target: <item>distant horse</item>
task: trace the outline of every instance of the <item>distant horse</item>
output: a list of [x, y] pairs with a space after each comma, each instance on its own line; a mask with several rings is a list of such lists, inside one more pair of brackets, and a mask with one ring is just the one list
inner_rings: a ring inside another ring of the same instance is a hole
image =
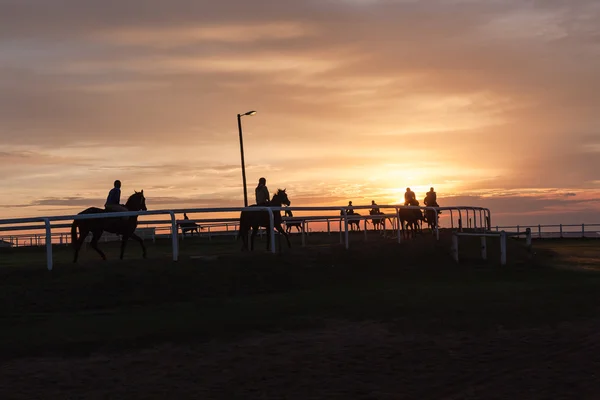
[[[259, 227], [267, 227], [267, 250], [269, 250], [270, 244], [270, 238], [272, 233], [270, 230], [270, 222], [269, 213], [266, 211], [242, 211], [240, 218], [240, 227], [238, 235], [238, 239], [241, 237], [243, 241], [243, 245], [242, 250], [248, 250], [248, 232], [252, 227], [251, 242], [250, 250], [253, 250], [254, 240]], [[280, 207], [283, 205], [289, 206], [291, 203], [287, 195], [285, 190], [278, 189], [277, 193], [273, 197], [269, 206], [276, 207]], [[273, 210], [274, 222], [274, 228], [285, 237], [289, 248], [292, 247], [287, 234], [282, 227], [282, 218], [279, 210]], [[256, 206], [255, 204], [250, 207]]]
[[[408, 239], [409, 233], [408, 231], [410, 227], [412, 236], [415, 236], [416, 232], [420, 231], [420, 223], [423, 219], [423, 215], [420, 209], [416, 209], [400, 208], [399, 213], [400, 218], [400, 222], [404, 237]], [[420, 204], [415, 200], [409, 205], [413, 206], [417, 206]], [[404, 229], [406, 225], [406, 232]]]
[[[119, 217], [76, 220], [72, 223], [71, 231], [72, 241], [74, 248], [74, 264], [78, 259], [78, 253], [83, 243], [89, 232], [92, 232], [93, 236], [91, 242], [91, 247], [99, 253], [103, 260], [106, 260], [106, 256], [98, 247], [98, 242], [104, 231], [117, 234], [122, 236], [120, 259], [123, 259], [126, 243], [130, 237], [138, 241], [142, 247], [143, 253], [143, 257], [146, 258], [146, 249], [141, 238], [135, 233], [138, 222], [137, 216]], [[136, 192], [130, 196], [125, 205], [129, 211], [147, 211], [143, 190], [140, 192]], [[79, 213], [78, 215], [107, 213], [105, 209], [95, 207], [91, 207]], [[77, 228], [79, 228], [79, 239], [77, 236]]]
[[435, 211], [435, 210], [428, 209], [424, 211], [424, 216], [423, 221], [427, 223], [429, 228], [432, 230], [436, 229], [436, 228], [438, 224], [438, 220], [437, 216], [438, 214], [439, 216], [440, 212], [439, 210]]
[[[303, 228], [302, 225], [302, 221], [285, 221], [286, 229], [286, 233], [290, 233], [292, 228], [295, 226], [298, 232], [302, 232]], [[291, 210], [285, 210], [285, 216], [290, 218], [294, 216]]]
[[[383, 228], [384, 224], [385, 217], [373, 217], [372, 220], [373, 226], [375, 230], [379, 230], [380, 227]], [[380, 209], [371, 209], [369, 212], [370, 215], [383, 215], [384, 213], [380, 211], [378, 210]]]
[[182, 234], [185, 236], [187, 231], [188, 232], [189, 232], [192, 237], [195, 231], [198, 236], [199, 234], [199, 229], [205, 229], [200, 226], [200, 225], [195, 223], [191, 221], [183, 221], [185, 222], [180, 222], [179, 225], [181, 229]]
[[[349, 229], [353, 231], [355, 227], [359, 232], [360, 230], [360, 219], [351, 219], [350, 217], [356, 216], [360, 216], [360, 214], [353, 211], [354, 210], [350, 210], [348, 212], [347, 210], [348, 222]], [[344, 213], [342, 210], [340, 213], [341, 217], [342, 215], [343, 217]]]

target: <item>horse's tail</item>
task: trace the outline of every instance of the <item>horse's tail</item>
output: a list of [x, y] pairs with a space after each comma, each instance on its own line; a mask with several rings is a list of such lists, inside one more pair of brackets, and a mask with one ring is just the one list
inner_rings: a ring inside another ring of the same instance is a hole
[[77, 230], [78, 224], [77, 226], [77, 221], [73, 221], [71, 228], [71, 233], [72, 245], [75, 245], [77, 241]]

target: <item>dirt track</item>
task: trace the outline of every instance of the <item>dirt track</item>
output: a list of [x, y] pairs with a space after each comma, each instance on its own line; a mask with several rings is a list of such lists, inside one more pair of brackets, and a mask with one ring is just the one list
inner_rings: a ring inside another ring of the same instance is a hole
[[382, 399], [417, 398], [453, 399], [600, 398], [600, 321], [533, 330], [505, 331], [500, 327], [494, 332], [477, 336], [457, 334], [436, 336], [404, 334], [392, 326], [373, 322], [355, 324], [331, 321], [323, 329], [262, 335], [230, 343], [215, 342], [191, 346], [163, 346], [143, 351], [69, 359], [22, 359], [3, 364], [0, 379], [0, 399], [133, 398], [281, 398], [296, 399], [319, 398], [359, 398]]

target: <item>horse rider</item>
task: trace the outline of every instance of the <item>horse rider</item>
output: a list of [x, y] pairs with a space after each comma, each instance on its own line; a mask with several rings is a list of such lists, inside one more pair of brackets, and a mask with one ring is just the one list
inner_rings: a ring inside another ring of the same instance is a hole
[[405, 201], [404, 205], [407, 206], [416, 204], [416, 196], [414, 192], [408, 187], [404, 195]]
[[261, 177], [257, 186], [255, 190], [256, 201], [256, 205], [259, 206], [268, 206], [270, 201], [270, 197], [268, 189], [266, 186], [266, 179], [263, 177]]
[[381, 214], [380, 210], [375, 201], [373, 199], [371, 204], [373, 207], [371, 211], [371, 215], [377, 214]]
[[435, 192], [433, 187], [431, 187], [429, 192], [426, 195], [424, 202], [425, 205], [431, 207], [439, 207], [439, 205], [437, 202], [437, 197], [436, 192]]
[[121, 180], [114, 180], [114, 186], [109, 192], [105, 205], [105, 210], [109, 212], [119, 212], [128, 211], [127, 208], [120, 204], [121, 186]]
[[[345, 210], [347, 215], [352, 215], [354, 214], [354, 210], [350, 208]], [[349, 200], [348, 207], [352, 207], [352, 201], [350, 201]]]

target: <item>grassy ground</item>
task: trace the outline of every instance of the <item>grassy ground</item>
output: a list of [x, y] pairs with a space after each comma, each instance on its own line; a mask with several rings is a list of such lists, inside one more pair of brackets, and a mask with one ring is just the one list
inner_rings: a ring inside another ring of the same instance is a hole
[[[239, 242], [184, 241], [180, 262], [169, 261], [170, 243], [162, 241], [150, 247], [148, 261], [138, 259], [139, 250], [132, 242], [126, 260], [101, 262], [88, 250], [79, 265], [71, 265], [69, 249], [56, 249], [56, 269], [50, 273], [43, 268], [44, 254], [18, 249], [0, 255], [0, 351], [3, 361], [0, 388], [0, 398], [138, 398], [324, 398], [481, 398], [598, 397], [600, 389], [592, 375], [599, 373], [598, 337], [600, 303], [599, 242], [570, 240], [534, 242], [535, 255], [530, 259], [521, 242], [509, 241], [509, 266], [500, 268], [495, 261], [478, 263], [478, 243], [461, 240], [461, 266], [450, 261], [448, 237], [437, 244], [425, 237], [398, 246], [393, 240], [362, 242], [362, 236], [354, 235], [351, 250], [329, 245], [340, 238], [311, 236], [309, 248], [299, 248], [299, 238], [294, 238], [294, 247], [274, 256], [264, 252], [239, 254]], [[113, 260], [118, 252], [116, 245], [101, 244]], [[497, 245], [490, 241], [488, 255], [497, 257]]]

